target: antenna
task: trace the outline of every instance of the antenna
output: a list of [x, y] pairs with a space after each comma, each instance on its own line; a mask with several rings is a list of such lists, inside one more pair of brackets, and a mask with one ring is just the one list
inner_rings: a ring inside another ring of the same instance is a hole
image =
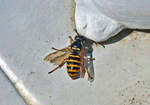
[[78, 36], [79, 35], [80, 35], [77, 30], [78, 29], [74, 29], [74, 30]]

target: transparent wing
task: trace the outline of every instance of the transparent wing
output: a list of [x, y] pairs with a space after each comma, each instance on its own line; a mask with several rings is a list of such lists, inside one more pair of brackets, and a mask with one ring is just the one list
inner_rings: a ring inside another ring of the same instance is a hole
[[81, 61], [80, 66], [80, 77], [83, 78], [84, 78], [86, 70], [85, 69], [86, 64], [85, 66], [84, 55], [84, 49], [81, 49], [80, 54], [80, 63]]
[[87, 44], [86, 46], [84, 43], [84, 48], [85, 58], [84, 56], [85, 64], [87, 66], [85, 66], [88, 71], [88, 72], [92, 78], [88, 77], [88, 80], [91, 82], [95, 81], [94, 80], [95, 75], [94, 71], [93, 60], [93, 55], [92, 54], [93, 50], [92, 46]]
[[45, 57], [44, 60], [48, 62], [48, 61], [52, 63], [57, 65], [61, 63], [65, 58], [68, 58], [71, 53], [71, 50], [68, 46], [67, 48], [59, 49], [61, 50], [56, 50], [56, 52], [50, 54]]

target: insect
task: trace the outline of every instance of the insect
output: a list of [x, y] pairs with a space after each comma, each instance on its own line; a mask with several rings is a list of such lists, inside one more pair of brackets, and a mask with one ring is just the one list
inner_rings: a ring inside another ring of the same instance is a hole
[[84, 46], [85, 38], [79, 35], [77, 35], [74, 40], [73, 40], [71, 36], [69, 36], [70, 40], [70, 45], [68, 47], [61, 49], [60, 50], [53, 47], [51, 48], [57, 51], [48, 55], [43, 59], [46, 61], [50, 61], [52, 63], [57, 64], [57, 66], [49, 72], [48, 72], [49, 74], [55, 71], [59, 68], [63, 66], [66, 62], [67, 70], [69, 77], [71, 77], [72, 80], [75, 80], [79, 78], [84, 78], [86, 72], [88, 75], [88, 80], [92, 82], [94, 79], [94, 73], [93, 62], [91, 62], [95, 59], [93, 58], [92, 57], [91, 47], [86, 46], [85, 48]]

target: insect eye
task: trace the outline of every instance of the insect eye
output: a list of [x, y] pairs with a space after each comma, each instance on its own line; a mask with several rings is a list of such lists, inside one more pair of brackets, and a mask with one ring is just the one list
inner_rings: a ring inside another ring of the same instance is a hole
[[81, 41], [84, 41], [84, 38], [81, 36], [77, 36], [76, 35], [75, 40]]
[[75, 36], [75, 40], [79, 40], [81, 38], [79, 36]]

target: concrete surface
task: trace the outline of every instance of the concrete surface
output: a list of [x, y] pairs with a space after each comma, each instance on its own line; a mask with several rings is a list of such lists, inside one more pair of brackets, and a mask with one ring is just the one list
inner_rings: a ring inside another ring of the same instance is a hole
[[26, 105], [24, 102], [22, 98], [18, 93], [17, 91], [16, 93], [16, 90], [6, 76], [2, 71], [0, 68], [0, 105]]
[[63, 48], [69, 45], [68, 35], [76, 36], [73, 30], [72, 16], [73, 10], [72, 1], [64, 0], [57, 0], [53, 1], [47, 0], [33, 0], [32, 3], [28, 0], [24, 1], [15, 0], [13, 1], [9, 1], [5, 0], [0, 2], [4, 4], [0, 8], [0, 38], [0, 65], [4, 72], [9, 78], [26, 102], [27, 104], [32, 105], [141, 105], [149, 105], [149, 92], [150, 84], [149, 80], [150, 74], [149, 68], [150, 68], [149, 62], [150, 56], [150, 34], [145, 32], [140, 32], [135, 31], [129, 34], [126, 30], [123, 34], [121, 32], [119, 36], [125, 36], [118, 40], [118, 36], [108, 42], [112, 44], [106, 44], [104, 49], [103, 47], [94, 45], [93, 48], [94, 48], [93, 55], [96, 59], [94, 62], [95, 74], [95, 80], [92, 84], [87, 81], [87, 76], [83, 79], [79, 79], [75, 81], [71, 80], [66, 72], [66, 68], [65, 66], [60, 69], [52, 74], [48, 75], [48, 71], [49, 71], [56, 66], [49, 63], [44, 62], [43, 59], [46, 55], [54, 51], [50, 47]]

